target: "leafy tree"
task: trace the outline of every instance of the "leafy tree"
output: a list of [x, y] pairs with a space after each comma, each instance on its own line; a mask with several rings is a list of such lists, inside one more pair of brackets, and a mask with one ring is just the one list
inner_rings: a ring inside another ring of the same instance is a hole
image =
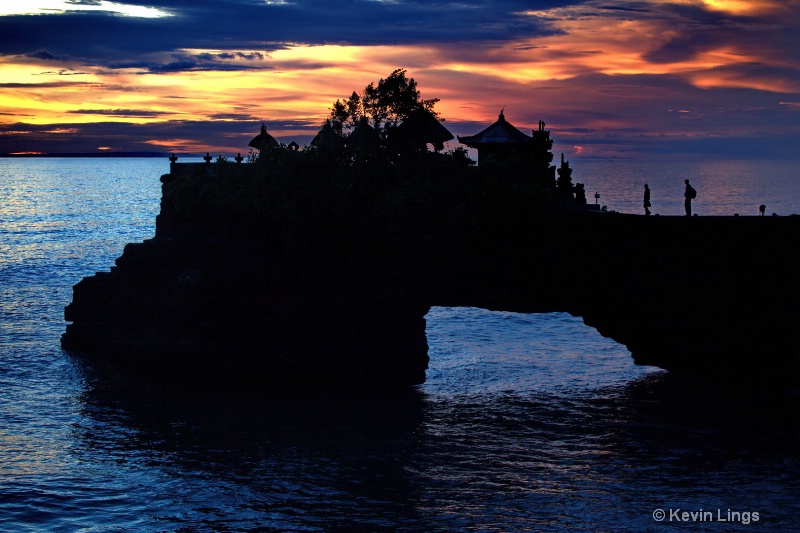
[[353, 129], [366, 118], [383, 139], [388, 130], [406, 119], [412, 112], [423, 109], [437, 116], [434, 107], [439, 99], [422, 100], [415, 79], [406, 77], [406, 69], [396, 69], [386, 78], [379, 81], [377, 85], [370, 83], [360, 94], [354, 91], [347, 100], [337, 100], [332, 107], [329, 119], [334, 129], [339, 133]]

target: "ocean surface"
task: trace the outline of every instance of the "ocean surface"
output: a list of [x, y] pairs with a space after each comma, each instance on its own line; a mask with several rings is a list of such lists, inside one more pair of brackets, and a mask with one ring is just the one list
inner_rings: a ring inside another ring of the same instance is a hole
[[[152, 238], [160, 196], [159, 177], [169, 169], [165, 159], [0, 159], [0, 532], [446, 531], [800, 531], [800, 390], [779, 388], [744, 390], [711, 384], [704, 379], [682, 380], [658, 369], [634, 366], [629, 351], [566, 313], [524, 315], [469, 308], [433, 308], [426, 317], [431, 363], [425, 385], [398, 390], [318, 391], [304, 394], [255, 391], [230, 394], [109, 387], [59, 347], [64, 307], [71, 301], [73, 284], [97, 271], [108, 270], [126, 243]], [[683, 180], [689, 178], [699, 193], [694, 208], [700, 215], [756, 215], [762, 202], [770, 214], [800, 213], [800, 178], [795, 165], [745, 162], [575, 162], [573, 178], [611, 210], [640, 213], [643, 183], [650, 184], [654, 213], [682, 215]]]

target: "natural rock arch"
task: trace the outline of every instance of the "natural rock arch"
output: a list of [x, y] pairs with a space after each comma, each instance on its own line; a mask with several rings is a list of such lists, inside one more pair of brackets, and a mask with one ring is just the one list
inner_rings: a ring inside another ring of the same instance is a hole
[[[649, 217], [548, 208], [514, 184], [507, 187], [478, 176], [474, 182], [399, 182], [389, 186], [368, 184], [355, 205], [341, 211], [319, 202], [333, 185], [322, 182], [317, 190], [290, 192], [309, 204], [299, 215], [288, 215], [284, 190], [270, 190], [276, 204], [252, 218], [202, 206], [196, 192], [165, 197], [154, 240], [128, 245], [111, 273], [100, 273], [79, 283], [65, 316], [71, 323], [61, 342], [66, 348], [92, 355], [127, 371], [201, 380], [284, 384], [355, 383], [410, 384], [424, 382], [428, 359], [424, 317], [431, 306], [468, 306], [528, 313], [560, 311], [579, 316], [603, 335], [629, 347], [635, 362], [712, 378], [797, 380], [800, 342], [796, 325], [800, 316], [800, 259], [796, 251], [800, 217]], [[215, 191], [206, 177], [199, 177], [200, 190]]]

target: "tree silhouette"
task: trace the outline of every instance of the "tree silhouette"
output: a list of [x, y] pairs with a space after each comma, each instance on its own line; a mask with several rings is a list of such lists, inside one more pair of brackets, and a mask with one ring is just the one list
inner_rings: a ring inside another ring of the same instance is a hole
[[337, 100], [332, 107], [329, 119], [332, 127], [339, 133], [352, 130], [366, 118], [382, 139], [386, 137], [389, 130], [396, 126], [416, 111], [425, 110], [438, 117], [433, 108], [439, 99], [422, 100], [415, 79], [406, 77], [406, 69], [396, 69], [385, 79], [381, 78], [377, 84], [371, 82], [360, 94], [354, 91], [347, 100]]

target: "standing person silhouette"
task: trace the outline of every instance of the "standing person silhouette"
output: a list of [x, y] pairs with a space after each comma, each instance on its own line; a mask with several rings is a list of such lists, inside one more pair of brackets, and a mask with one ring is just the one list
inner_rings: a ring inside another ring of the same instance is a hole
[[645, 211], [645, 215], [650, 215], [651, 213], [649, 209], [651, 205], [650, 200], [650, 190], [648, 184], [644, 184], [644, 193], [643, 204]]
[[696, 192], [694, 188], [690, 184], [688, 179], [685, 179], [685, 191], [684, 195], [685, 199], [684, 207], [685, 205], [686, 216], [691, 216], [691, 204], [692, 200], [696, 197]]

